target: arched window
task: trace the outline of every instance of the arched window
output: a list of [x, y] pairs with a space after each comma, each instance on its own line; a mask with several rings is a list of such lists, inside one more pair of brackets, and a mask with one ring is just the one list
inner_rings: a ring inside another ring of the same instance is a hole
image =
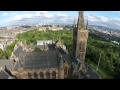
[[48, 72], [46, 72], [46, 79], [50, 79], [50, 73]]
[[64, 70], [64, 75], [67, 75], [67, 67], [65, 67]]
[[82, 50], [82, 42], [80, 42], [79, 46], [79, 50]]
[[38, 73], [34, 72], [34, 79], [38, 79], [37, 74]]
[[65, 59], [64, 58], [64, 63], [66, 63]]
[[28, 72], [28, 79], [32, 79], [32, 77], [31, 73]]
[[52, 73], [52, 79], [56, 79], [56, 72], [54, 70]]
[[84, 59], [84, 53], [81, 53], [81, 59]]
[[86, 34], [84, 34], [84, 37], [86, 37]]
[[85, 51], [85, 42], [83, 42], [82, 46], [82, 50]]
[[79, 50], [84, 51], [85, 49], [85, 42], [83, 42], [81, 41], [79, 45]]
[[40, 74], [40, 79], [44, 79], [44, 75], [41, 71]]

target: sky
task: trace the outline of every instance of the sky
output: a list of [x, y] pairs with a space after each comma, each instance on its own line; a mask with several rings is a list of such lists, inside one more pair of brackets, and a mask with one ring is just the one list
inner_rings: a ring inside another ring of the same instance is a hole
[[[31, 24], [40, 23], [44, 24], [42, 23], [46, 23], [50, 24], [48, 23], [63, 24], [73, 24], [74, 18], [76, 19], [76, 23], [77, 23], [78, 15], [78, 11], [0, 11], [0, 24], [1, 28], [3, 26], [7, 26], [19, 24]], [[89, 25], [94, 25], [107, 26], [107, 27], [119, 29], [120, 27], [120, 11], [84, 11], [84, 15], [85, 23], [86, 23], [87, 18], [89, 22]]]

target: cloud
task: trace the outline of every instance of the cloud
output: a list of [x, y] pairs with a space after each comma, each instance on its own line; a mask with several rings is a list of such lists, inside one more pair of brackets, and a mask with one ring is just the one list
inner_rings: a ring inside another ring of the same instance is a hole
[[[4, 16], [9, 15], [10, 15], [13, 17], [9, 19], [9, 24], [21, 24], [34, 23], [32, 24], [37, 23], [54, 23], [73, 24], [74, 16], [75, 16], [76, 20], [77, 23], [78, 15], [77, 13], [77, 15], [72, 15], [66, 14], [62, 12], [56, 12], [40, 11], [25, 11], [22, 13], [7, 13], [5, 14], [4, 12]], [[99, 25], [115, 28], [120, 28], [120, 18], [118, 17], [119, 18], [104, 16], [105, 15], [98, 16], [100, 15], [95, 14], [95, 11], [93, 15], [93, 13], [85, 13], [85, 24], [88, 17], [89, 23], [89, 25]], [[116, 11], [117, 13], [120, 12], [120, 11]]]
[[9, 14], [5, 12], [5, 13], [2, 14], [2, 16], [8, 16]]
[[16, 13], [10, 13], [10, 15], [16, 15]]
[[1, 15], [3, 16], [13, 16], [17, 14], [15, 13], [8, 13], [6, 12]]
[[47, 14], [47, 11], [36, 11], [35, 16], [39, 16]]
[[88, 14], [84, 16], [87, 17], [88, 17], [89, 23], [90, 24], [95, 25], [99, 25], [106, 26], [111, 28], [115, 28], [119, 29], [120, 27], [120, 18], [117, 18], [105, 16], [100, 16], [96, 15], [98, 16], [94, 15], [90, 15]]
[[94, 22], [104, 22], [102, 23], [108, 22], [110, 18], [109, 18], [105, 16], [101, 16], [89, 15], [85, 15], [88, 17], [89, 21]]
[[21, 20], [25, 18], [27, 19], [28, 18], [32, 18], [34, 16], [31, 14], [22, 14], [20, 15], [16, 15], [11, 19], [14, 20]]
[[56, 13], [55, 15], [59, 17], [67, 17], [68, 15], [60, 13]]
[[120, 11], [114, 11], [112, 12], [120, 13]]
[[70, 23], [71, 21], [69, 20], [73, 20], [73, 16], [67, 15], [68, 14], [58, 13], [52, 13], [45, 11], [34, 11], [30, 13], [29, 11], [28, 14], [18, 14], [14, 16], [11, 20], [13, 20], [11, 22], [15, 24], [16, 23], [31, 23], [29, 22], [34, 23]]

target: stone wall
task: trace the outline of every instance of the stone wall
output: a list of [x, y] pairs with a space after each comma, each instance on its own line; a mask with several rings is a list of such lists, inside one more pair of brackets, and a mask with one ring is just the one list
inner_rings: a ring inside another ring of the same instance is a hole
[[[58, 69], [56, 68], [52, 68], [50, 69], [46, 69], [32, 70], [31, 71], [27, 70], [25, 71], [21, 69], [22, 70], [16, 71], [12, 71], [12, 74], [18, 79], [58, 79]], [[48, 75], [47, 74], [49, 74], [49, 78]]]
[[63, 69], [54, 68], [48, 69], [38, 69], [34, 70], [36, 69], [32, 70], [26, 70], [20, 69], [17, 71], [12, 71], [13, 76], [15, 76], [17, 80], [18, 79], [61, 79], [68, 78], [68, 67], [65, 66]]

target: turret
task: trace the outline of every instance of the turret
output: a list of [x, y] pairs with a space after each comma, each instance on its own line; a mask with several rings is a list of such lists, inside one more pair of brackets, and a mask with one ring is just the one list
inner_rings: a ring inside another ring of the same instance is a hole
[[64, 61], [63, 63], [63, 58], [61, 54], [60, 56], [60, 61], [59, 68], [62, 69], [63, 69], [63, 65]]
[[58, 78], [60, 79], [64, 79], [64, 63], [63, 58], [61, 54], [59, 54], [60, 58], [59, 63], [59, 69]]
[[87, 31], [88, 29], [88, 20], [87, 18], [86, 29]]
[[74, 18], [73, 29], [74, 31], [76, 28], [75, 17]]
[[78, 30], [84, 29], [84, 12], [83, 11], [79, 11], [78, 21], [77, 26]]

